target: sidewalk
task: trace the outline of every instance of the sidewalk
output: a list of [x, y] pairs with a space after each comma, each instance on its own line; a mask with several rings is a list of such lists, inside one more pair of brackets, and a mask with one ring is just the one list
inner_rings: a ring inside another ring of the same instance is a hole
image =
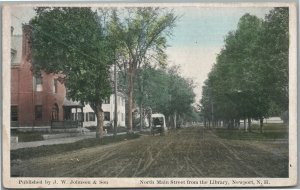
[[[89, 138], [95, 138], [96, 134], [96, 132], [90, 132], [86, 134], [81, 135], [83, 136], [69, 137], [61, 138], [44, 140], [42, 141], [22, 142], [16, 143], [11, 143], [11, 150], [14, 150], [24, 148], [36, 147], [46, 145], [63, 144], [70, 143], [74, 143], [74, 142]], [[127, 133], [125, 132], [121, 132], [123, 133], [119, 133], [116, 135], [122, 135]], [[106, 134], [103, 136], [113, 136], [113, 134]]]

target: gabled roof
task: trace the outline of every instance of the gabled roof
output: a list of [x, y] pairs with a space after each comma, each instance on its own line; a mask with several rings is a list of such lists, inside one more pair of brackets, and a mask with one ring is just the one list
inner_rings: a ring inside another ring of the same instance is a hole
[[83, 106], [79, 101], [75, 101], [69, 100], [65, 97], [64, 99], [63, 106], [66, 107], [75, 107], [73, 108], [78, 107], [83, 107]]
[[[118, 91], [117, 94], [117, 96], [122, 96], [120, 97], [126, 98], [126, 95], [123, 93]], [[114, 96], [114, 93], [113, 94]]]

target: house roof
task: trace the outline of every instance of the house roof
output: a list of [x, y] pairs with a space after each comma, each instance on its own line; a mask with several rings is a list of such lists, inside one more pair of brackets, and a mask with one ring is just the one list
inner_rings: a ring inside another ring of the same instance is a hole
[[151, 115], [152, 118], [161, 117], [165, 117], [163, 114], [159, 113], [155, 113]]
[[117, 96], [122, 96], [120, 97], [126, 98], [126, 95], [123, 93], [118, 91], [117, 94]]
[[69, 100], [65, 97], [64, 99], [63, 106], [66, 107], [83, 107], [83, 106], [79, 101], [75, 101]]

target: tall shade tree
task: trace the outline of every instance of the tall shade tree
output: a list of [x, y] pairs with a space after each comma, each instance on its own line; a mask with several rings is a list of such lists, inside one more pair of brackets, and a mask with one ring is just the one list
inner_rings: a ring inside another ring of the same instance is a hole
[[259, 85], [259, 81], [256, 80], [257, 76], [256, 72], [257, 66], [257, 57], [256, 57], [258, 46], [258, 37], [260, 33], [261, 25], [262, 21], [255, 16], [246, 14], [240, 18], [237, 30], [230, 32], [225, 39], [225, 44], [224, 48], [217, 57], [217, 62], [214, 66], [210, 74], [207, 82], [208, 88], [208, 95], [210, 96], [209, 107], [211, 114], [210, 120], [214, 121], [216, 119], [222, 118], [232, 125], [242, 119], [249, 118], [260, 118], [266, 110], [261, 105], [267, 102], [263, 92]]
[[224, 47], [216, 59], [216, 63], [209, 74], [203, 90], [201, 105], [202, 114], [210, 121], [219, 120], [223, 120], [229, 126], [234, 126], [239, 125], [240, 119], [248, 119], [249, 127], [251, 124], [251, 119], [260, 119], [260, 129], [263, 133], [263, 118], [266, 117], [276, 110], [286, 111], [288, 107], [288, 51], [289, 47], [288, 16], [288, 8], [282, 8], [278, 7], [271, 10], [266, 16], [264, 20], [259, 19], [255, 16], [246, 14], [240, 18], [237, 30], [229, 32], [225, 39], [225, 43]]
[[[127, 8], [118, 10], [113, 19], [114, 27], [112, 27], [112, 33], [115, 35], [122, 47], [119, 53], [127, 61], [124, 61], [124, 67], [127, 71], [128, 89], [128, 128], [129, 132], [132, 132], [132, 115], [134, 95], [134, 82], [137, 71], [141, 66], [155, 60], [162, 64], [165, 63], [166, 57], [165, 50], [167, 47], [167, 37], [172, 34], [172, 30], [175, 25], [175, 22], [177, 18], [172, 11], [165, 9], [149, 7], [144, 8]], [[121, 17], [117, 15], [123, 15]]]
[[260, 45], [259, 43], [260, 48], [259, 55], [261, 65], [260, 69], [262, 77], [263, 76], [264, 85], [271, 97], [270, 98], [284, 111], [288, 110], [289, 98], [288, 100], [289, 90], [288, 82], [289, 70], [289, 7], [278, 7], [273, 9], [267, 14], [263, 23], [262, 34], [259, 39]]
[[167, 118], [173, 118], [172, 122], [175, 129], [177, 120], [183, 121], [183, 118], [191, 115], [193, 111], [192, 103], [194, 103], [195, 95], [193, 91], [194, 85], [192, 80], [181, 77], [177, 67], [163, 68], [145, 67], [138, 74], [139, 79], [135, 87], [135, 94], [136, 92], [135, 100], [139, 105], [143, 104], [142, 105], [146, 108], [150, 107], [153, 112], [163, 113]]
[[177, 128], [177, 122], [180, 117], [182, 117], [181, 118], [187, 114], [191, 113], [193, 110], [191, 104], [194, 103], [195, 97], [195, 93], [193, 92], [194, 84], [192, 80], [190, 79], [186, 79], [180, 76], [179, 72], [179, 68], [175, 67], [173, 67], [168, 70], [169, 80], [168, 88], [169, 92], [169, 101], [167, 115], [172, 116], [173, 120], [173, 124], [174, 128]]
[[33, 68], [35, 72], [45, 71], [46, 72], [59, 74], [67, 89], [67, 96], [73, 100], [79, 101], [83, 103], [89, 103], [97, 116], [97, 129], [96, 137], [101, 139], [103, 136], [103, 119], [102, 100], [110, 96], [111, 90], [109, 72], [110, 64], [113, 63], [113, 49], [105, 36], [98, 14], [89, 8], [63, 8], [57, 7], [55, 8], [37, 8], [35, 17], [30, 22], [32, 29], [32, 46]]

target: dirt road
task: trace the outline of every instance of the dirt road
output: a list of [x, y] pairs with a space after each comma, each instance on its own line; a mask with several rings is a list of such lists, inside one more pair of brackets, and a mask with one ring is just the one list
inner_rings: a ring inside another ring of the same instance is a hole
[[27, 160], [13, 161], [12, 168], [12, 175], [31, 177], [94, 177], [139, 177], [288, 177], [288, 146], [287, 142], [268, 141], [228, 140], [217, 137], [213, 131], [197, 128], [187, 128], [171, 132], [164, 136], [143, 136], [135, 140], [126, 141], [119, 143], [78, 150], [76, 151], [59, 154]]

